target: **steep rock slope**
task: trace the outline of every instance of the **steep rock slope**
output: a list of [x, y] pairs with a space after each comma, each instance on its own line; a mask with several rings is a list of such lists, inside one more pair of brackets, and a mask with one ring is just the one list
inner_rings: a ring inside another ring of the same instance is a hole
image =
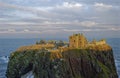
[[10, 61], [9, 61], [7, 70], [6, 74], [7, 78], [19, 78], [29, 72], [32, 71], [34, 75], [34, 78], [118, 78], [116, 70], [113, 56], [113, 52], [112, 49], [104, 50], [85, 49], [69, 49], [65, 51], [61, 52], [50, 52], [46, 50], [42, 49], [38, 50], [29, 50], [19, 51], [13, 52], [10, 56]]

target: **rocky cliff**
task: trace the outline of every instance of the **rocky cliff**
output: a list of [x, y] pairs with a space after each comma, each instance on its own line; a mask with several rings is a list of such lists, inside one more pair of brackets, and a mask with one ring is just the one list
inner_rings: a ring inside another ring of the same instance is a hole
[[32, 72], [32, 73], [34, 76], [34, 78], [118, 78], [115, 66], [112, 49], [111, 48], [107, 50], [103, 50], [85, 49], [69, 49], [62, 52], [50, 52], [47, 50], [43, 49], [37, 50], [39, 49], [29, 50], [19, 51], [13, 52], [10, 56], [10, 61], [9, 61], [7, 70], [6, 74], [7, 78], [25, 78], [21, 76], [23, 76], [29, 72], [33, 71]]

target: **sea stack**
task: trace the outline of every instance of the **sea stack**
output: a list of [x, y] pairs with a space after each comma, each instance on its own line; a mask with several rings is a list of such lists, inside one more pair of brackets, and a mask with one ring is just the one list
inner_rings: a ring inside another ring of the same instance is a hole
[[23, 46], [17, 49], [15, 52], [11, 53], [7, 69], [6, 76], [8, 78], [30, 78], [118, 78], [113, 55], [113, 51], [111, 47], [106, 43], [105, 39], [100, 40], [98, 41], [94, 40], [91, 42], [88, 41], [86, 37], [82, 34], [73, 34], [73, 35], [69, 37], [69, 43], [60, 41], [59, 42], [55, 41], [47, 42], [40, 41], [42, 42], [38, 42], [35, 45]]

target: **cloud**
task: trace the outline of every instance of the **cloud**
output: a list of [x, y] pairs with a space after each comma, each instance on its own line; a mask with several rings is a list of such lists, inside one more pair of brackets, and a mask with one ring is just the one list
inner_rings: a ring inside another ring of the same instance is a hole
[[99, 29], [93, 29], [95, 30], [91, 29], [63, 29], [63, 31], [68, 32], [77, 33], [81, 32], [85, 32], [98, 31], [102, 31]]
[[77, 14], [78, 16], [80, 12], [84, 7], [84, 5], [80, 3], [74, 2], [63, 2], [60, 4], [56, 4], [56, 6], [52, 6], [54, 7], [50, 10], [53, 12], [54, 12], [60, 16], [58, 16], [60, 20], [61, 17], [63, 19], [62, 17], [66, 17], [64, 19], [66, 19], [75, 18]]
[[83, 5], [79, 3], [75, 3], [63, 2], [64, 3], [60, 6], [61, 5], [56, 6], [59, 8], [81, 8]]
[[63, 29], [63, 31], [68, 32], [76, 33], [81, 32], [98, 32], [107, 31], [105, 32], [109, 31], [113, 32], [111, 31], [120, 31], [120, 28], [113, 28], [115, 27], [109, 28], [107, 27], [103, 29], [98, 28], [94, 29], [90, 28], [88, 29], [82, 28], [84, 29]]
[[31, 30], [27, 29], [22, 30], [25, 32], [29, 32]]
[[63, 31], [70, 32], [79, 32], [81, 30], [75, 29], [63, 29]]
[[[20, 5], [8, 4], [8, 3], [0, 2], [0, 6], [4, 8], [8, 8], [11, 9], [12, 11], [9, 11], [13, 17], [14, 16], [17, 15], [18, 16], [17, 14], [23, 15], [22, 16], [33, 16], [34, 17], [34, 15], [36, 15], [36, 17], [44, 17], [44, 18], [47, 17], [47, 18], [55, 17], [56, 15], [55, 13], [51, 13], [51, 12], [49, 12], [43, 9], [42, 7], [41, 9], [38, 9], [39, 7], [28, 7], [28, 6], [20, 6]], [[8, 14], [9, 16], [10, 14]], [[19, 16], [20, 18], [21, 16]], [[23, 12], [24, 12], [24, 15]], [[28, 14], [28, 15], [25, 14]], [[20, 12], [22, 12], [20, 13]], [[35, 14], [33, 15], [33, 14]], [[19, 12], [18, 11], [19, 11]], [[18, 13], [17, 12], [18, 12]], [[14, 13], [15, 13], [15, 14]]]
[[112, 8], [114, 6], [110, 5], [109, 5], [101, 3], [95, 3], [94, 7], [95, 6], [96, 7], [108, 8]]
[[[13, 25], [34, 25], [36, 23], [28, 22], [19, 22], [15, 21], [17, 22], [6, 22], [6, 24]], [[0, 22], [0, 24], [1, 24], [1, 23]]]
[[120, 28], [110, 27], [112, 28], [108, 28], [107, 30], [114, 31], [120, 31]]
[[8, 32], [16, 32], [16, 30], [14, 29], [8, 29]]
[[95, 3], [94, 6], [97, 10], [101, 11], [108, 10], [112, 9], [114, 7], [112, 5], [108, 5], [103, 3]]
[[97, 23], [92, 21], [83, 21], [82, 23], [81, 21], [81, 25], [88, 27], [94, 26], [98, 24]]
[[[104, 31], [118, 32], [120, 29], [119, 30], [120, 22], [119, 24], [120, 16], [120, 8], [118, 7], [116, 9], [116, 6], [119, 6], [118, 4], [119, 0], [118, 2], [112, 0], [108, 1], [104, 0], [90, 0], [92, 1], [86, 0], [81, 0], [83, 1], [77, 0], [54, 0], [27, 0], [24, 2], [23, 0], [19, 1], [13, 0], [14, 1], [6, 0], [0, 0], [3, 2], [0, 2], [0, 33], [19, 33], [24, 35], [25, 34], [44, 34], [44, 33], [48, 34], [61, 33], [68, 34], [74, 32], [88, 32], [93, 31], [94, 33]], [[118, 5], [114, 5], [115, 4], [116, 4]], [[107, 25], [102, 25], [105, 24]]]
[[83, 22], [77, 21], [66, 21], [56, 22], [45, 21], [45, 22], [40, 24], [45, 25], [51, 25], [55, 26], [60, 25], [62, 28], [63, 24], [64, 26], [68, 26], [69, 27], [70, 25], [79, 26], [83, 27], [81, 26], [86, 27], [92, 27], [98, 24], [97, 22], [91, 21], [81, 21]]

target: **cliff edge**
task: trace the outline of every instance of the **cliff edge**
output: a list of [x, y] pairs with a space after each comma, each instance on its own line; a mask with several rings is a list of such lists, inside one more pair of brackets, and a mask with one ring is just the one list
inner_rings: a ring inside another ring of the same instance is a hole
[[68, 49], [62, 52], [48, 52], [50, 51], [43, 49], [39, 49], [41, 50], [29, 50], [19, 51], [13, 52], [10, 56], [10, 60], [8, 64], [7, 72], [6, 74], [7, 78], [24, 78], [26, 77], [22, 77], [29, 72], [32, 72], [34, 78], [118, 78], [116, 70], [113, 56], [113, 52], [112, 49], [104, 50], [101, 51], [92, 49]]

